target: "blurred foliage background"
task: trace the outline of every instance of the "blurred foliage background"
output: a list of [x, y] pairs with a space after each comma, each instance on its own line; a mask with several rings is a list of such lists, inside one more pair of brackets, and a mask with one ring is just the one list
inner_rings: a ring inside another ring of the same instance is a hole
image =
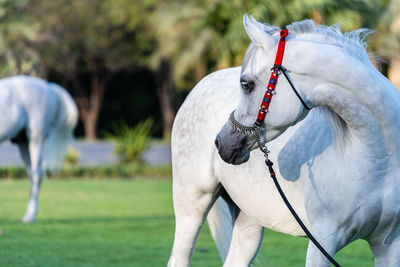
[[383, 61], [382, 72], [400, 88], [400, 0], [287, 0], [277, 1], [255, 0], [79, 0], [58, 1], [38, 0], [0, 0], [0, 77], [21, 74], [35, 75], [60, 84], [72, 94], [80, 110], [80, 123], [75, 135], [93, 139], [99, 138], [103, 132], [113, 132], [113, 123], [122, 117], [130, 127], [149, 117], [155, 118], [154, 136], [169, 138], [175, 113], [191, 88], [206, 74], [221, 68], [240, 65], [249, 42], [242, 25], [243, 13], [251, 13], [260, 21], [282, 27], [290, 22], [310, 18], [321, 24], [341, 23], [344, 31], [365, 27], [376, 30], [377, 34], [371, 38], [369, 50]]

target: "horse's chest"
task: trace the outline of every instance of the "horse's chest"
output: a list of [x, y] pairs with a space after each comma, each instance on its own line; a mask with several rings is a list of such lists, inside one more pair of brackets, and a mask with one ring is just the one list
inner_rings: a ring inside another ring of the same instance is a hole
[[373, 231], [369, 237], [370, 240], [373, 245], [385, 243], [390, 243], [393, 238], [399, 234], [400, 224], [400, 198], [399, 185], [392, 182], [396, 179], [389, 179], [389, 181], [383, 181], [382, 189], [380, 192], [381, 205], [378, 216], [377, 214], [378, 221]]

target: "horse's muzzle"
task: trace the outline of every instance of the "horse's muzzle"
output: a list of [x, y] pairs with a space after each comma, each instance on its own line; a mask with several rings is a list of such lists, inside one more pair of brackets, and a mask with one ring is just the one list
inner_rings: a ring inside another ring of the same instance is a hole
[[247, 141], [247, 137], [243, 135], [229, 135], [222, 138], [220, 134], [218, 134], [215, 140], [215, 145], [222, 160], [229, 164], [238, 165], [248, 161], [250, 154], [250, 150], [246, 147]]

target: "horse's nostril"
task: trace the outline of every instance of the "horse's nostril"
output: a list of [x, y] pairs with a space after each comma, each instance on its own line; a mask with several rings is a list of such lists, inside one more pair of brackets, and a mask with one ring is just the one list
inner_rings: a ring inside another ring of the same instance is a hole
[[215, 140], [215, 145], [218, 150], [219, 150], [219, 144], [220, 146], [219, 137], [218, 135]]

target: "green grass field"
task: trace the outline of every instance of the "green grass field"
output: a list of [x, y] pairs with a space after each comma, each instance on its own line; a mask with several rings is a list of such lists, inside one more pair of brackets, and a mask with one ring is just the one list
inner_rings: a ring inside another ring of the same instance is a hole
[[[40, 211], [35, 224], [24, 224], [20, 222], [24, 212], [28, 197], [29, 183], [24, 180], [0, 180], [0, 229], [4, 232], [0, 236], [0, 266], [144, 266], [166, 266], [173, 240], [174, 224], [171, 190], [171, 181], [167, 179], [127, 179], [105, 180], [48, 180], [43, 183], [40, 201]], [[303, 266], [306, 253], [307, 239], [288, 236], [266, 230], [260, 254], [257, 260], [256, 266]], [[201, 232], [191, 266], [222, 266], [207, 227]], [[373, 266], [373, 259], [365, 241], [359, 241], [347, 247], [335, 257], [343, 266]]]

